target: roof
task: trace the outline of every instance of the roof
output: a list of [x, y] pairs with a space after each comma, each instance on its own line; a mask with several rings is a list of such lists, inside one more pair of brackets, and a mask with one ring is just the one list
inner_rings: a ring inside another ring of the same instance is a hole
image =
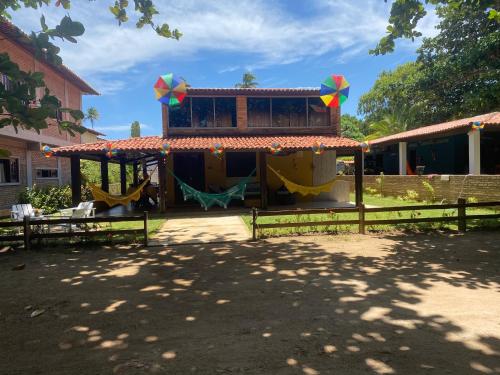
[[434, 135], [444, 134], [445, 133], [462, 129], [466, 129], [470, 127], [473, 122], [481, 122], [486, 125], [496, 125], [500, 124], [500, 112], [493, 112], [491, 113], [485, 114], [463, 119], [455, 120], [443, 123], [422, 127], [404, 132], [399, 133], [376, 139], [370, 142], [371, 145], [383, 144], [409, 140], [416, 138], [427, 137]]
[[[14, 41], [30, 52], [32, 54], [34, 54], [34, 50], [30, 42], [29, 36], [16, 26], [4, 19], [0, 17], [0, 32], [7, 36], [10, 39]], [[43, 61], [59, 73], [66, 79], [74, 83], [84, 93], [95, 95], [99, 95], [100, 94], [86, 82], [71, 70], [63, 64], [59, 65], [47, 61]]]
[[190, 87], [187, 90], [187, 96], [204, 96], [208, 95], [213, 96], [236, 96], [240, 95], [245, 96], [319, 96], [320, 92], [319, 88], [253, 88], [194, 88]]
[[90, 128], [83, 126], [84, 127], [86, 132], [88, 132], [97, 136], [105, 136], [105, 134], [95, 130], [96, 129]]
[[78, 144], [56, 148], [53, 150], [56, 156], [67, 156], [73, 154], [105, 154], [104, 149], [107, 143], [112, 143], [113, 147], [122, 152], [151, 152], [155, 153], [159, 151], [164, 143], [169, 143], [172, 152], [181, 151], [202, 151], [209, 150], [212, 145], [219, 142], [227, 151], [268, 151], [273, 142], [279, 143], [282, 147], [284, 151], [297, 151], [310, 149], [315, 142], [323, 143], [326, 149], [333, 149], [352, 150], [360, 148], [360, 143], [350, 139], [333, 136], [323, 135], [254, 136], [250, 135], [245, 135], [241, 136], [179, 136], [163, 138], [159, 136], [139, 137], [120, 140], [83, 144]]

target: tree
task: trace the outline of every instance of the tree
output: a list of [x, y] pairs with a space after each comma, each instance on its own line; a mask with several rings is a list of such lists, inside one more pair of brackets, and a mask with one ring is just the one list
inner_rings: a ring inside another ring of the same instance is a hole
[[401, 38], [414, 39], [423, 35], [416, 30], [418, 23], [427, 13], [425, 6], [427, 4], [436, 5], [438, 10], [438, 17], [440, 9], [446, 9], [452, 12], [461, 12], [467, 8], [477, 10], [484, 21], [489, 20], [498, 24], [500, 21], [499, 5], [498, 0], [394, 0], [392, 4], [387, 31], [387, 35], [383, 37], [375, 48], [369, 52], [376, 55], [389, 53], [394, 51], [395, 45], [395, 40]]
[[407, 129], [407, 125], [405, 121], [401, 117], [396, 114], [390, 114], [385, 116], [380, 120], [369, 125], [371, 133], [366, 137], [367, 140], [371, 140], [406, 131]]
[[90, 107], [87, 109], [87, 113], [85, 115], [85, 120], [89, 120], [91, 123], [91, 127], [94, 128], [94, 122], [98, 120], [100, 115], [98, 111], [95, 107]]
[[[7, 53], [1, 53], [0, 58], [0, 70], [8, 79], [9, 85], [0, 84], [0, 112], [4, 114], [0, 120], [0, 128], [7, 126], [21, 127], [38, 131], [47, 127], [47, 120], [56, 121], [60, 128], [72, 134], [86, 131], [79, 123], [85, 117], [81, 111], [62, 107], [60, 102], [55, 96], [51, 95], [45, 84], [43, 73], [39, 72], [24, 72], [12, 61]], [[73, 43], [77, 42], [76, 38], [82, 35], [85, 31], [84, 25], [77, 21], [73, 21], [69, 15], [64, 16], [57, 25], [51, 28], [46, 24], [46, 16], [42, 15], [40, 20], [41, 31], [33, 32], [28, 36], [20, 35], [21, 40], [28, 48], [33, 50], [37, 58], [52, 64], [62, 64], [62, 60], [59, 55], [60, 49], [49, 41], [56, 38]], [[163, 37], [178, 40], [182, 35], [177, 29], [171, 30], [168, 24], [157, 25], [153, 19], [158, 13], [152, 0], [134, 0], [134, 10], [141, 15], [136, 24], [137, 29], [147, 25], [151, 26], [157, 34]], [[53, 2], [49, 0], [2, 0], [0, 4], [0, 17], [10, 19], [11, 13], [21, 8], [46, 8], [62, 6], [65, 10], [71, 7], [71, 0], [58, 0]], [[128, 1], [121, 0], [116, 2], [109, 9], [120, 25], [128, 21], [127, 13], [131, 6]], [[57, 122], [57, 112], [66, 112], [72, 118]], [[37, 88], [42, 88], [45, 95], [41, 98], [36, 97]]]
[[131, 125], [131, 137], [140, 137], [141, 135], [141, 131], [140, 124], [138, 121], [134, 121]]
[[242, 78], [242, 82], [240, 83], [235, 84], [236, 89], [237, 88], [254, 88], [258, 86], [258, 83], [254, 80], [256, 80], [256, 76], [253, 73], [249, 72], [245, 72]]
[[341, 129], [342, 137], [353, 139], [361, 142], [365, 139], [365, 135], [367, 135], [363, 133], [364, 124], [361, 120], [354, 116], [347, 114], [343, 114], [341, 117]]

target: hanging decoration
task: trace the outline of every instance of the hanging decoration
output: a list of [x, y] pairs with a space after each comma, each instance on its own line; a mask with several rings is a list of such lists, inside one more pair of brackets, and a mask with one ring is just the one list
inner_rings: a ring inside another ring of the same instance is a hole
[[370, 143], [369, 141], [365, 141], [360, 144], [363, 152], [367, 153], [370, 152]]
[[155, 95], [157, 100], [164, 104], [168, 105], [170, 107], [175, 107], [180, 105], [184, 99], [187, 94], [187, 86], [185, 81], [181, 78], [176, 76], [172, 73], [168, 73], [159, 77], [157, 81], [154, 86]]
[[325, 150], [325, 146], [324, 144], [317, 141], [313, 144], [312, 149], [312, 150], [315, 155], [319, 155], [323, 154]]
[[214, 143], [210, 148], [210, 152], [211, 154], [219, 159], [221, 159], [223, 155], [224, 149], [221, 143]]
[[105, 153], [108, 158], [112, 158], [118, 155], [118, 149], [114, 148], [112, 143], [106, 143], [104, 150]]
[[337, 108], [341, 105], [347, 100], [349, 93], [349, 84], [345, 77], [341, 75], [332, 75], [327, 78], [321, 85], [320, 92], [320, 96], [323, 101], [327, 107], [333, 107]]
[[170, 144], [168, 143], [163, 143], [160, 149], [160, 152], [161, 156], [165, 156], [164, 157], [169, 155], [171, 148]]
[[283, 149], [280, 143], [276, 142], [273, 142], [270, 147], [270, 153], [273, 155], [279, 155], [283, 153]]
[[46, 145], [41, 147], [41, 151], [47, 159], [53, 156], [53, 151], [50, 146]]
[[475, 131], [482, 131], [484, 128], [484, 123], [483, 123], [479, 121], [476, 121], [472, 123], [472, 130]]

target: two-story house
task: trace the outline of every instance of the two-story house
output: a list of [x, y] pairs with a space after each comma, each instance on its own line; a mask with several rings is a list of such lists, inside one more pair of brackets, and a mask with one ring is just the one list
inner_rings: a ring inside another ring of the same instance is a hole
[[[27, 186], [34, 186], [61, 185], [70, 183], [69, 160], [66, 158], [45, 158], [40, 151], [41, 144], [56, 147], [78, 144], [84, 141], [79, 133], [73, 136], [66, 132], [61, 132], [55, 120], [49, 122], [48, 127], [39, 133], [21, 128], [16, 131], [11, 125], [0, 129], [0, 149], [9, 151], [10, 155], [6, 157], [0, 157], [0, 210], [8, 209], [17, 201], [19, 193]], [[63, 106], [75, 109], [82, 109], [82, 95], [88, 94], [97, 95], [96, 91], [64, 65], [54, 65], [36, 58], [25, 34], [6, 20], [0, 20], [0, 53], [7, 53], [12, 61], [16, 63], [23, 71], [44, 72], [44, 80], [50, 92], [60, 100]], [[13, 84], [7, 76], [0, 74], [0, 83], [7, 88]], [[96, 141], [99, 133], [89, 128], [88, 141]], [[61, 121], [67, 114], [60, 113]]]
[[[277, 171], [295, 183], [306, 186], [318, 186], [336, 177], [336, 156], [354, 155], [356, 167], [356, 203], [362, 202], [362, 151], [359, 142], [340, 137], [340, 108], [326, 108], [319, 96], [318, 88], [190, 88], [181, 106], [170, 108], [162, 104], [162, 119], [163, 135], [113, 141], [113, 146], [117, 151], [117, 155], [111, 159], [106, 158], [103, 143], [79, 145], [57, 148], [56, 155], [72, 157], [74, 197], [75, 202], [79, 199], [79, 159], [101, 160], [102, 189], [108, 189], [108, 162], [121, 162], [124, 177], [126, 164], [132, 163], [136, 172], [139, 164], [158, 164], [161, 209], [186, 204], [173, 174], [196, 190], [207, 192], [222, 192], [256, 170], [250, 181], [257, 186], [259, 200], [245, 203], [265, 207], [277, 201], [277, 190], [283, 190], [283, 182], [272, 170]], [[215, 157], [210, 150], [216, 143], [223, 147], [222, 157]], [[318, 197], [323, 200], [336, 200], [335, 185], [333, 190]], [[170, 145], [170, 154], [164, 158], [160, 152], [164, 143]], [[322, 144], [325, 151], [319, 154], [312, 151], [315, 144]], [[281, 152], [275, 153], [271, 152], [274, 143], [280, 146]], [[296, 198], [303, 201], [319, 198], [308, 196]], [[122, 194], [128, 189], [123, 178]]]

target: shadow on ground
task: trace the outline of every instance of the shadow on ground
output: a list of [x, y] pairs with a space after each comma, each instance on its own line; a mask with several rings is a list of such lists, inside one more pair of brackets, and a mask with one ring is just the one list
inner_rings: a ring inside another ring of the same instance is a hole
[[[0, 351], [4, 360], [0, 362], [0, 373], [5, 374], [239, 374], [500, 374], [500, 288], [499, 269], [500, 233], [473, 233], [465, 235], [406, 235], [301, 237], [245, 243], [179, 246], [168, 248], [135, 248], [131, 247], [20, 253], [0, 256]], [[29, 316], [36, 309], [45, 311], [34, 319]], [[21, 263], [27, 264], [23, 270], [13, 271], [13, 267]]]

